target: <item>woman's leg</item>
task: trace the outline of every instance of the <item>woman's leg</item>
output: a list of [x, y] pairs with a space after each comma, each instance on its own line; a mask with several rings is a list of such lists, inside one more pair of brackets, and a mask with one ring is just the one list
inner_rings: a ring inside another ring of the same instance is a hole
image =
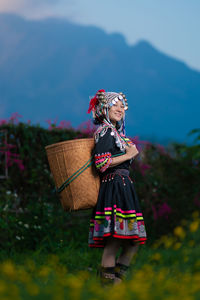
[[131, 246], [130, 241], [124, 241], [122, 244], [122, 252], [118, 258], [117, 262], [124, 265], [129, 266], [133, 257], [136, 253], [138, 249], [138, 245], [134, 244], [136, 245], [132, 245]]
[[100, 272], [101, 281], [103, 285], [112, 284], [116, 282], [115, 277], [115, 270], [116, 256], [118, 251], [120, 247], [120, 241], [114, 238], [110, 237], [111, 238], [108, 238], [105, 246], [104, 249], [102, 257]]
[[120, 240], [116, 239], [112, 237], [111, 237], [109, 238], [108, 238], [105, 246], [104, 249], [102, 257], [101, 265], [104, 267], [114, 267], [115, 265], [116, 260], [116, 256], [121, 244]]
[[117, 260], [116, 267], [116, 274], [115, 272], [117, 282], [121, 282], [121, 280], [125, 277], [130, 264], [133, 257], [136, 253], [138, 249], [138, 245], [132, 245], [131, 246], [130, 241], [124, 241], [124, 243], [122, 243], [122, 252], [118, 258]]

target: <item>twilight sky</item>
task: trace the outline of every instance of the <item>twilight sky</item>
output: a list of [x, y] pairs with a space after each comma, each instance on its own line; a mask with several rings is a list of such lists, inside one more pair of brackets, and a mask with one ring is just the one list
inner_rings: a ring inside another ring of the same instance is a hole
[[189, 66], [200, 71], [200, 40], [199, 36], [200, 22], [200, 0], [135, 0], [0, 0], [0, 13], [6, 12], [15, 13], [30, 19], [40, 19], [52, 16], [57, 17], [63, 17], [70, 21], [81, 24], [88, 25], [95, 25], [103, 29], [107, 32], [119, 32], [123, 34], [129, 44], [134, 44], [139, 40], [144, 39], [150, 42], [156, 48], [167, 54], [183, 61]]

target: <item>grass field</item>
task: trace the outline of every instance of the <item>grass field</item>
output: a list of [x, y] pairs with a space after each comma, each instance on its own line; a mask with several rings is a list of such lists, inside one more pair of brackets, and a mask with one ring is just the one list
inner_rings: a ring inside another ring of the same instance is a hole
[[195, 211], [190, 222], [183, 220], [181, 224], [175, 228], [171, 235], [162, 237], [151, 245], [148, 244], [140, 246], [139, 250], [132, 262], [129, 274], [125, 282], [117, 286], [104, 288], [100, 286], [98, 278], [96, 276], [96, 270], [100, 261], [102, 249], [89, 249], [87, 245], [87, 232], [80, 240], [76, 238], [66, 241], [60, 241], [60, 247], [50, 253], [48, 253], [41, 248], [34, 251], [20, 253], [13, 250], [8, 254], [2, 251], [0, 253], [0, 299], [3, 300], [13, 299], [18, 300], [23, 299], [27, 300], [32, 299], [42, 300], [49, 299], [61, 300], [66, 299], [92, 299], [90, 300], [107, 299], [165, 299], [169, 300], [174, 299], [200, 299], [200, 224], [199, 213]]

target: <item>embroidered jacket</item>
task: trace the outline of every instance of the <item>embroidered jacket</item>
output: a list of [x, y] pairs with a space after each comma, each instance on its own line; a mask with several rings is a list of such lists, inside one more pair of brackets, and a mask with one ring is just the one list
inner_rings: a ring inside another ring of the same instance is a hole
[[[112, 161], [112, 155], [115, 154], [120, 153], [124, 153], [125, 155], [125, 146], [133, 143], [130, 139], [126, 137], [120, 136], [116, 129], [116, 133], [111, 127], [100, 126], [97, 130], [94, 135], [95, 141], [96, 143], [94, 151], [94, 155], [95, 165], [97, 169], [101, 172], [105, 172], [108, 168], [110, 165]], [[124, 168], [122, 167], [128, 168], [129, 164], [130, 166], [130, 160], [119, 165], [119, 167]]]

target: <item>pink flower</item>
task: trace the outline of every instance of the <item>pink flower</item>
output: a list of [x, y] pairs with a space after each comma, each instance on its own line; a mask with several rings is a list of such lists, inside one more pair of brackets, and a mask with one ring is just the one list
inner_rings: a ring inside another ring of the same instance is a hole
[[52, 130], [52, 129], [56, 128], [57, 118], [53, 121], [49, 120], [51, 119], [45, 121], [49, 124], [48, 130]]
[[70, 129], [71, 128], [71, 124], [70, 121], [68, 121], [62, 120], [64, 121], [60, 121], [60, 124], [55, 128], [64, 129]]
[[20, 158], [20, 155], [16, 153], [11, 152], [10, 149], [15, 148], [16, 148], [16, 146], [12, 144], [9, 144], [5, 142], [4, 143], [5, 146], [4, 146], [0, 148], [0, 153], [4, 154], [6, 158], [6, 168], [7, 168], [13, 165], [13, 164], [17, 164], [20, 170], [23, 171], [25, 170], [25, 165], [24, 167], [23, 162]]
[[166, 203], [164, 203], [159, 206], [158, 213], [158, 217], [165, 217], [167, 220], [169, 215], [172, 211], [172, 210], [170, 206], [165, 202]]
[[96, 126], [91, 122], [93, 121], [90, 120], [86, 121], [82, 123], [78, 126], [77, 130], [83, 132], [81, 133], [87, 134], [87, 135], [92, 137], [96, 129]]
[[5, 120], [0, 120], [0, 125], [2, 125], [7, 124], [7, 120], [3, 119]]
[[57, 118], [53, 120], [55, 121], [49, 120], [51, 119], [45, 121], [49, 124], [48, 130], [57, 129], [72, 129], [70, 121], [68, 121], [64, 120], [60, 121], [59, 125], [55, 124], [57, 123]]
[[143, 176], [147, 175], [146, 174], [146, 171], [150, 169], [151, 169], [151, 165], [142, 163], [143, 162], [139, 162], [140, 171]]
[[160, 153], [160, 154], [164, 155], [168, 155], [168, 154], [164, 146], [159, 144], [156, 145], [156, 146], [158, 150]]
[[170, 213], [171, 215], [172, 211], [172, 210], [170, 206], [165, 202], [165, 203], [160, 204], [156, 207], [155, 205], [152, 205], [152, 208], [154, 219], [155, 220], [159, 219], [157, 218], [165, 217], [163, 218], [168, 219]]
[[9, 122], [14, 124], [18, 124], [19, 122], [18, 118], [22, 118], [22, 116], [16, 112], [10, 115], [12, 116], [9, 118]]

